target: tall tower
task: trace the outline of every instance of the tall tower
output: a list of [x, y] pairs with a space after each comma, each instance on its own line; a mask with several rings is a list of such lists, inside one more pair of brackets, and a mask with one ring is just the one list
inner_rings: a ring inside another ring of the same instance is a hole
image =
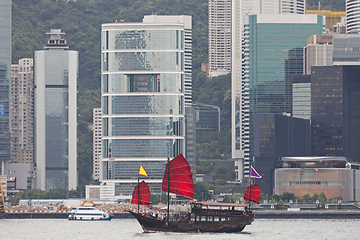
[[101, 108], [94, 108], [93, 111], [93, 172], [92, 176], [94, 180], [98, 180], [100, 179], [101, 169], [100, 170], [101, 164], [101, 145], [102, 141], [101, 139], [102, 127]]
[[0, 34], [1, 38], [0, 51], [0, 175], [7, 175], [7, 164], [10, 159], [10, 142], [9, 119], [9, 96], [11, 72], [11, 14], [12, 10], [11, 8], [12, 4], [11, 0], [0, 0], [0, 11], [1, 23]]
[[209, 75], [210, 77], [222, 75], [229, 73], [231, 70], [231, 0], [209, 0], [208, 6], [209, 16]]
[[72, 190], [77, 188], [77, 86], [78, 64], [78, 52], [68, 50], [68, 46], [61, 29], [51, 29], [47, 36], [46, 44], [43, 50], [35, 51], [35, 122], [34, 143], [37, 180], [37, 188], [43, 190], [64, 189]]
[[101, 46], [102, 54], [102, 126], [103, 130], [102, 143], [102, 183], [108, 184], [115, 184], [115, 195], [130, 194], [137, 182], [139, 168], [141, 163], [149, 175], [147, 182], [153, 192], [161, 193], [161, 184], [167, 157], [173, 158], [181, 153], [185, 155], [185, 108], [187, 99], [191, 100], [189, 91], [191, 86], [187, 79], [186, 69], [191, 66], [188, 57], [190, 40], [191, 16], [145, 16], [142, 23], [111, 23], [102, 25], [102, 42]]
[[319, 15], [301, 14], [284, 15], [286, 14], [258, 14], [258, 15], [248, 15], [249, 22], [245, 24], [245, 66], [249, 66], [246, 70], [244, 76], [244, 82], [247, 87], [247, 91], [249, 94], [249, 134], [245, 134], [249, 140], [249, 145], [244, 149], [248, 149], [248, 154], [250, 161], [254, 153], [253, 143], [252, 116], [257, 113], [291, 113], [292, 105], [291, 82], [291, 74], [296, 73], [301, 74], [303, 70], [301, 62], [303, 49], [306, 45], [308, 37], [315, 34], [322, 34], [325, 30], [325, 17]]
[[232, 65], [231, 67], [232, 79], [232, 158], [235, 159], [235, 170], [237, 174], [237, 180], [240, 181], [243, 179], [243, 172], [245, 177], [249, 177], [249, 173], [251, 159], [243, 157], [250, 153], [244, 151], [249, 145], [249, 126], [250, 122], [249, 117], [249, 83], [243, 81], [244, 77], [244, 74], [248, 72], [248, 66], [244, 65], [244, 47], [248, 44], [244, 39], [244, 30], [245, 16], [253, 14], [287, 14], [292, 13], [301, 14], [305, 14], [306, 0], [264, 0], [260, 1], [248, 0], [233, 0], [232, 5]]
[[360, 32], [360, 0], [346, 0], [346, 33], [356, 33], [356, 34]]
[[33, 77], [33, 58], [24, 58], [19, 60], [19, 64], [14, 64], [11, 66], [12, 70], [11, 89], [12, 96], [10, 108], [11, 144], [11, 161], [19, 163], [33, 163], [33, 97], [34, 86]]

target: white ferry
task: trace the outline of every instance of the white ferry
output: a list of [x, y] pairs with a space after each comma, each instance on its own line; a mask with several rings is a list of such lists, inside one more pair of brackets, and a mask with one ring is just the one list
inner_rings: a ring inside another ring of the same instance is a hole
[[78, 207], [73, 207], [68, 217], [68, 220], [78, 220], [87, 221], [106, 220], [111, 220], [111, 216], [107, 213], [100, 210], [95, 209], [94, 207], [87, 207], [82, 206]]

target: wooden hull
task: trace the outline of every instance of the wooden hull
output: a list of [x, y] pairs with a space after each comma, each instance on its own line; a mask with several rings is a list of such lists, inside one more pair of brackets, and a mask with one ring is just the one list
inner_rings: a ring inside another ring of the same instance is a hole
[[191, 232], [189, 233], [198, 232], [212, 232], [225, 233], [240, 232], [244, 229], [246, 225], [250, 225], [253, 220], [254, 216], [252, 213], [246, 215], [240, 216], [232, 216], [232, 220], [225, 221], [221, 222], [186, 222], [170, 221], [167, 223], [166, 221], [144, 216], [138, 213], [130, 212], [138, 221], [142, 227], [144, 231], [152, 231], [175, 232]]

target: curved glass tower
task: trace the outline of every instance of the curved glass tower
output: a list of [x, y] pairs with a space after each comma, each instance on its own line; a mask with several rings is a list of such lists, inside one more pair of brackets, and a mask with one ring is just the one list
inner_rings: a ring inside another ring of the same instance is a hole
[[359, 33], [360, 29], [360, 0], [346, 0], [346, 32], [349, 33]]
[[[115, 23], [102, 25], [102, 102], [102, 151], [101, 178], [103, 183], [115, 183], [115, 195], [119, 195], [131, 193], [137, 181], [140, 164], [142, 164], [149, 176], [147, 182], [153, 192], [161, 192], [160, 184], [164, 173], [164, 168], [168, 157], [172, 158], [181, 153], [185, 154], [185, 79], [184, 61], [185, 45], [184, 23], [161, 23], [157, 22], [135, 23]], [[184, 16], [190, 19], [191, 24], [191, 17]]]

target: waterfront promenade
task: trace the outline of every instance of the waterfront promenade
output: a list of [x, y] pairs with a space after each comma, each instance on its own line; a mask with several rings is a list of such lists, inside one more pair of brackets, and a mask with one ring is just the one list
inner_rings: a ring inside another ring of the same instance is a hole
[[[270, 219], [360, 219], [360, 210], [308, 210], [293, 212], [295, 211], [276, 210], [266, 211], [258, 210], [254, 211], [255, 215], [255, 218]], [[8, 212], [5, 218], [8, 219], [31, 219], [54, 218], [61, 218], [66, 219], [69, 213], [63, 212]], [[110, 212], [114, 219], [121, 219], [134, 218], [131, 214], [127, 212]]]

